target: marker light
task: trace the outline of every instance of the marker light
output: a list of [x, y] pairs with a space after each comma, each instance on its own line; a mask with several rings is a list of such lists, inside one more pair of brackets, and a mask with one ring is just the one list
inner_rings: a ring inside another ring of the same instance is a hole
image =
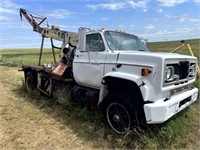
[[152, 71], [147, 68], [142, 68], [141, 71], [141, 75], [144, 76], [148, 76], [151, 72]]

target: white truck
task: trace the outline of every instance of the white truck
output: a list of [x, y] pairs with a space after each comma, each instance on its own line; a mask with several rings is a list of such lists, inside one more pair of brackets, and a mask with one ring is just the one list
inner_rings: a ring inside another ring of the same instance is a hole
[[[73, 101], [90, 109], [100, 108], [109, 126], [116, 132], [120, 134], [124, 134], [131, 130], [134, 125], [142, 123], [153, 124], [163, 123], [173, 116], [193, 103], [198, 98], [198, 89], [192, 86], [196, 79], [197, 69], [197, 58], [190, 56], [171, 53], [150, 52], [137, 36], [121, 32], [106, 30], [93, 30], [86, 28], [79, 28], [78, 33], [68, 32], [60, 30], [54, 27], [50, 28], [42, 28], [39, 26], [44, 19], [40, 23], [36, 23], [34, 17], [25, 10], [20, 8], [20, 13], [26, 17], [33, 27], [33, 29], [41, 34], [43, 38], [42, 42], [39, 62], [39, 66], [23, 66], [22, 70], [24, 71], [26, 87], [29, 92], [36, 89], [45, 94], [51, 96], [55, 94], [57, 87], [64, 83], [70, 89]], [[55, 46], [52, 41], [53, 39], [62, 41], [62, 45], [60, 49], [61, 60], [57, 63], [54, 59], [54, 64], [44, 66], [40, 64], [41, 60], [44, 37], [51, 38], [53, 55]]]

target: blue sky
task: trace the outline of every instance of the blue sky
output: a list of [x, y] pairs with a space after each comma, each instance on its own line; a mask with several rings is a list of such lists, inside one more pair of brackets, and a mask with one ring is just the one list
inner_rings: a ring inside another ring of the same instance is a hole
[[[32, 29], [25, 19], [21, 22], [19, 15], [19, 8], [23, 8], [41, 15], [47, 17], [49, 25], [55, 25], [66, 31], [77, 31], [79, 27], [88, 27], [92, 29], [101, 29], [102, 27], [113, 30], [120, 29], [146, 39], [151, 42], [155, 41], [178, 40], [194, 38], [200, 38], [200, 0], [128, 0], [0, 0], [0, 49], [15, 48], [33, 48], [31, 47], [39, 48], [40, 46], [41, 38], [39, 34], [32, 31]], [[48, 44], [44, 46], [48, 46]]]

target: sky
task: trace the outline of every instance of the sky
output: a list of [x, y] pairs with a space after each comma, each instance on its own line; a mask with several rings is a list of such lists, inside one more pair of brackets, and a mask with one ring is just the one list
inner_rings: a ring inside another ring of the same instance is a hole
[[[134, 34], [141, 38], [147, 39], [149, 42], [160, 41], [178, 40], [187, 39], [200, 38], [200, 0], [127, 0], [0, 0], [0, 49], [21, 48], [40, 48], [41, 38], [40, 34], [33, 31], [31, 26], [24, 17], [22, 22], [19, 15], [19, 8], [23, 8], [30, 11], [48, 18], [48, 24], [57, 26], [63, 30], [77, 32], [79, 27], [85, 27], [97, 30], [103, 28], [114, 30], [122, 30], [128, 33]], [[49, 47], [49, 40], [45, 39], [45, 47]]]

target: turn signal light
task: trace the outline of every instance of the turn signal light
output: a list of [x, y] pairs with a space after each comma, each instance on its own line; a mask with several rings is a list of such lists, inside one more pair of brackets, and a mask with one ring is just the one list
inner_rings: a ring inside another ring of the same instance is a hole
[[152, 71], [147, 68], [142, 68], [141, 71], [141, 75], [144, 76], [148, 76], [151, 72]]

